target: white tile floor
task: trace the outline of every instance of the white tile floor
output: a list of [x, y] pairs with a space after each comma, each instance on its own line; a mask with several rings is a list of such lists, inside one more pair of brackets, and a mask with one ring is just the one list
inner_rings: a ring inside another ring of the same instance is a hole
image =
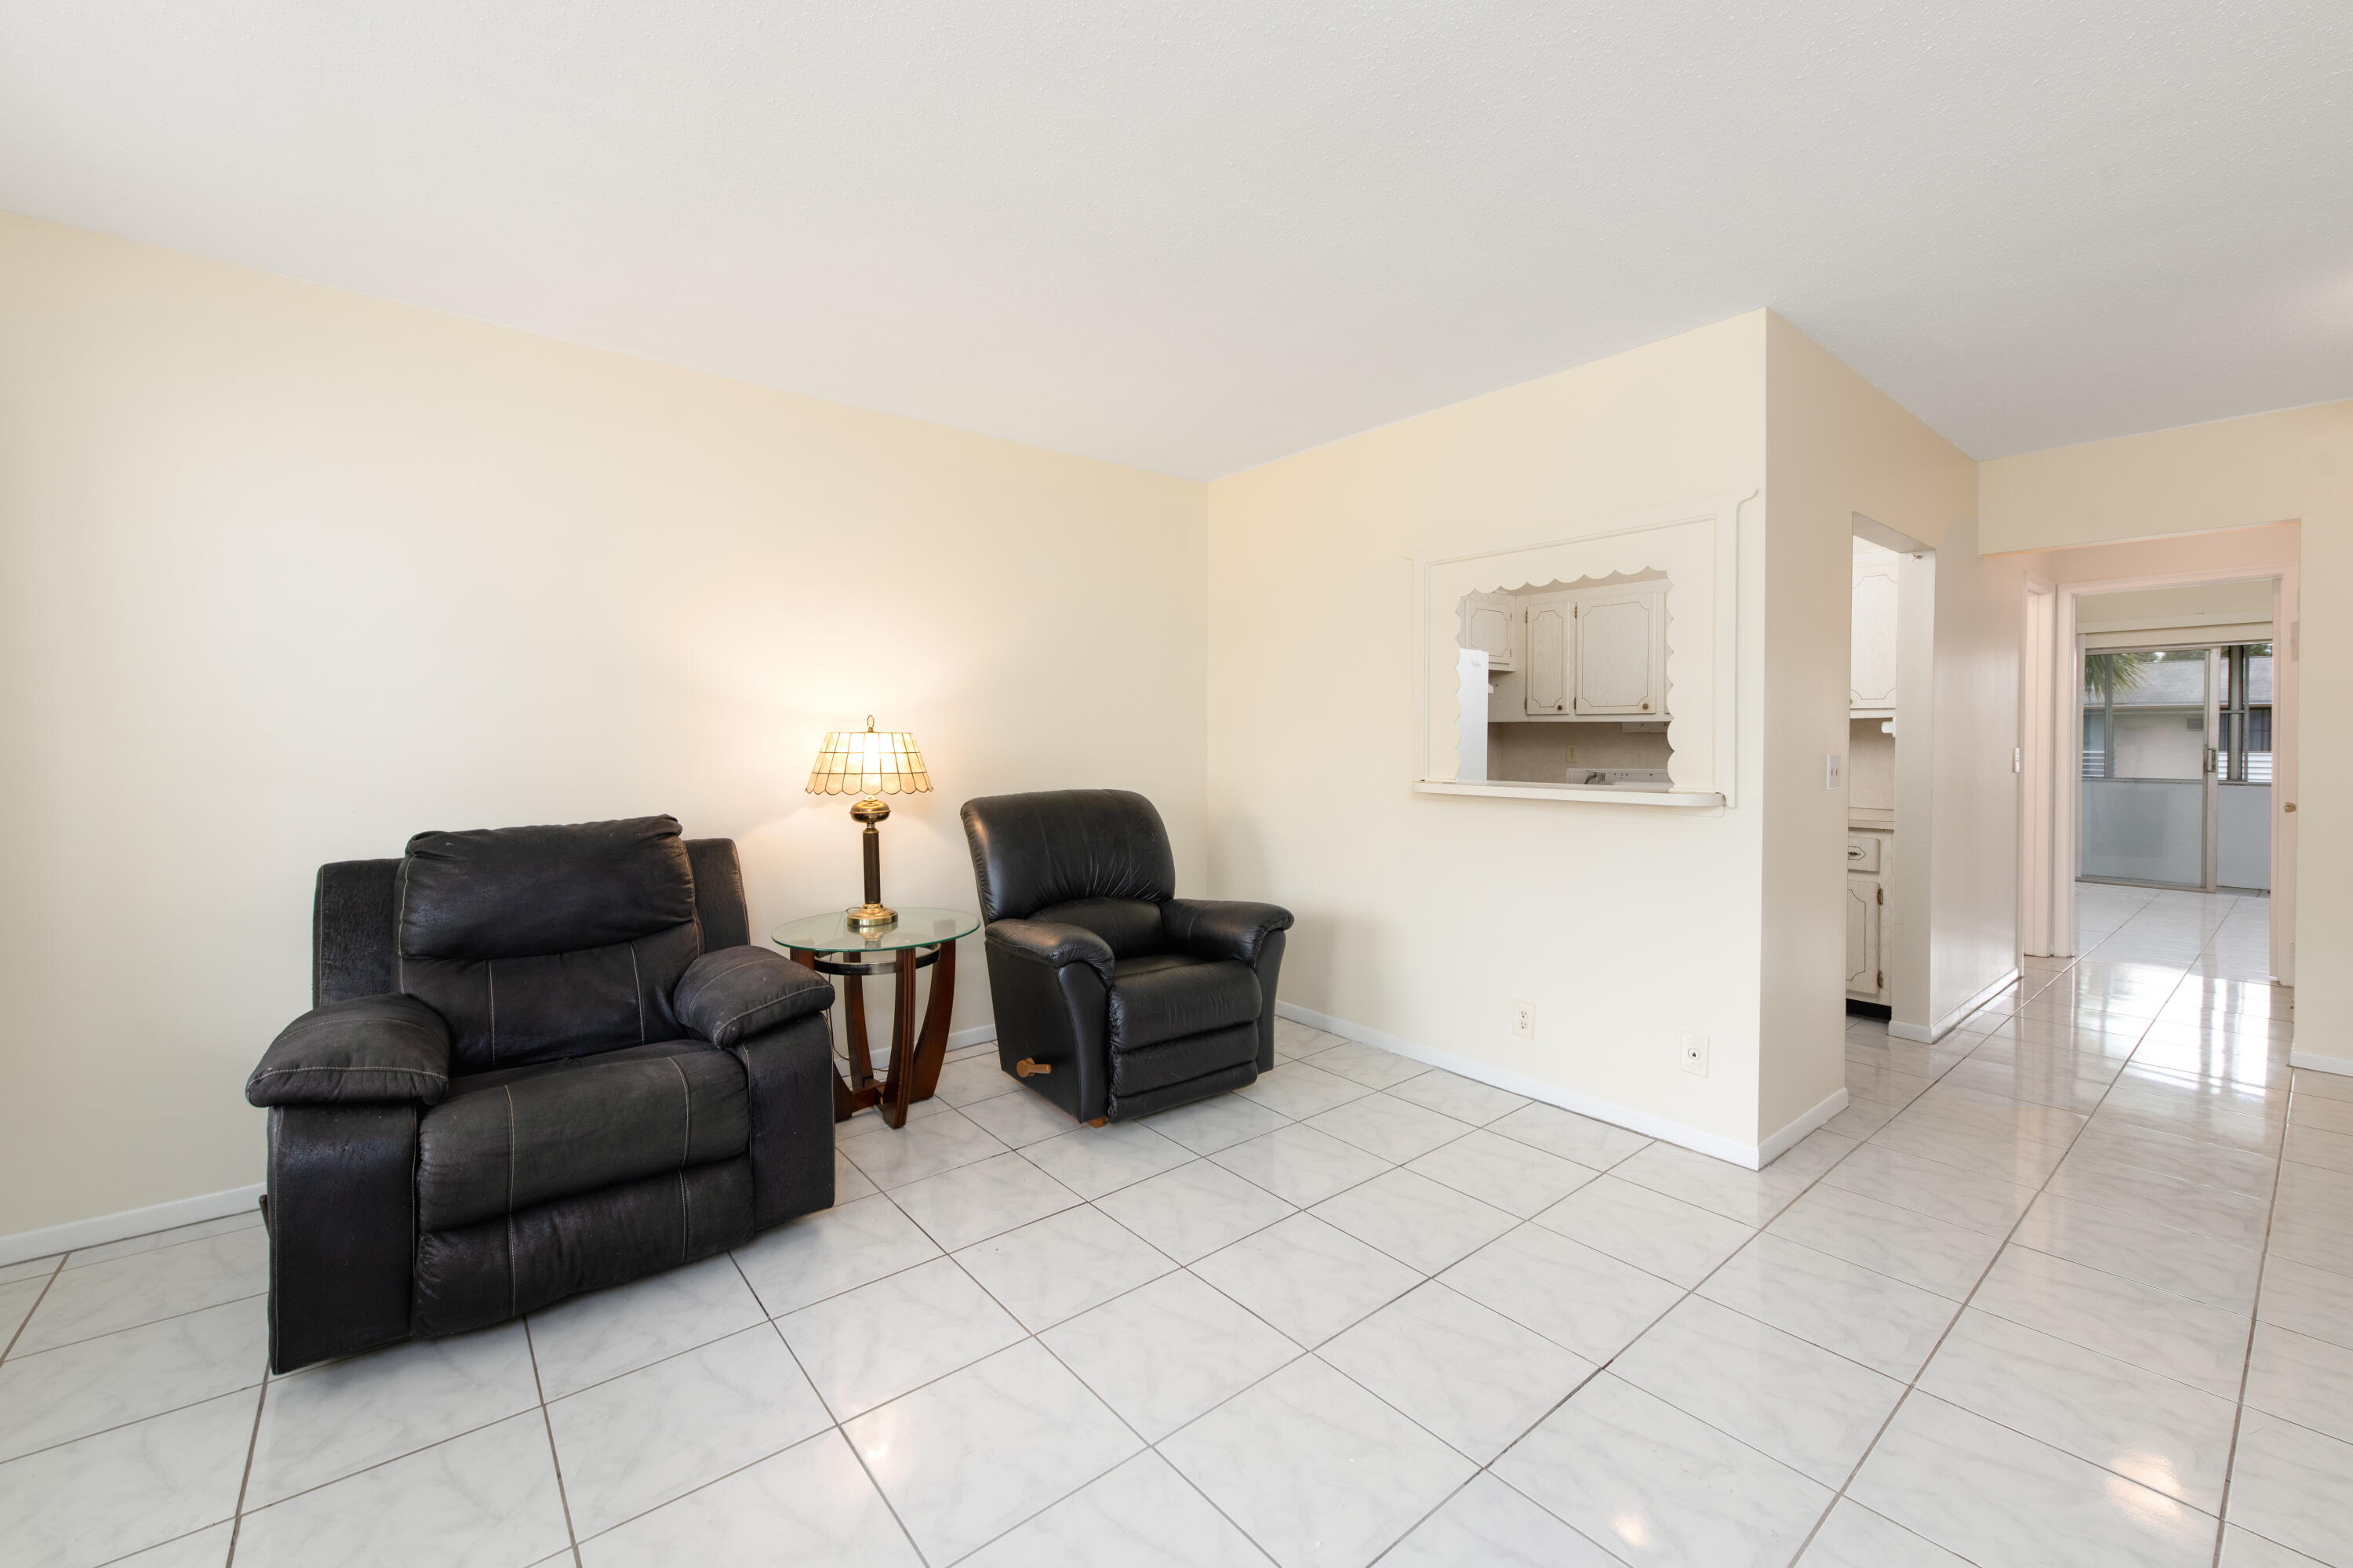
[[2265, 984], [2262, 901], [2084, 887], [2083, 959], [2034, 964], [2027, 981], [1935, 1046], [1846, 1028], [1851, 1108], [1764, 1172], [1748, 1172], [1286, 1022], [1278, 1069], [1245, 1092], [1129, 1126], [1079, 1130], [999, 1074], [987, 1046], [961, 1054], [907, 1130], [843, 1127], [840, 1203], [721, 1257], [481, 1333], [264, 1380], [261, 1233], [242, 1217], [0, 1271], [0, 1556], [10, 1564], [2229, 1564], [2353, 1563], [2353, 1080], [2286, 1074], [2284, 995]]

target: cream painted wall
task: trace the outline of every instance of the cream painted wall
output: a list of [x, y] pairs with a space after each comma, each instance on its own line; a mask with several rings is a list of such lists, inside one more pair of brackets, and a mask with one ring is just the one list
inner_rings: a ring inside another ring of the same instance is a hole
[[2020, 955], [2018, 859], [2021, 783], [2017, 764], [2025, 571], [2018, 561], [1978, 554], [1977, 521], [1968, 518], [1948, 527], [1937, 544], [1928, 790], [1931, 831], [1927, 939], [1928, 987], [1925, 1027], [1934, 1035], [1949, 1030], [1970, 1001], [2018, 970]]
[[[1824, 788], [1824, 757], [1848, 746], [1853, 536], [1856, 514], [1939, 550], [1935, 572], [1906, 575], [1935, 585], [1937, 670], [1934, 714], [1926, 727], [1904, 687], [1917, 683], [1909, 668], [1899, 673], [1897, 858], [1917, 857], [1924, 834], [1903, 775], [1946, 730], [1964, 754], [2003, 713], [1978, 709], [1973, 683], [1948, 692], [1944, 667], [1948, 577], [1973, 586], [1974, 576], [1944, 559], [1945, 550], [1976, 555], [1967, 526], [1976, 511], [1976, 466], [1968, 457], [1778, 316], [1768, 314], [1767, 410], [1770, 518], [1765, 558], [1768, 620], [1765, 666], [1764, 1059], [1759, 1126], [1781, 1127], [1843, 1084], [1844, 889], [1848, 792]], [[1891, 906], [1890, 925], [1922, 948], [1932, 994], [1936, 966], [1922, 935], [1957, 918], [1973, 928], [1982, 920], [1983, 890], [1952, 885], [1950, 901], [1938, 900], [1935, 860], [1928, 876], [1901, 879], [1916, 906]], [[1941, 807], [1928, 825], [1939, 836], [1947, 831]], [[1918, 616], [1908, 587], [1900, 616]], [[2000, 758], [2006, 771], [2011, 740], [2002, 740]]]
[[[2010, 950], [2017, 592], [2030, 564], [2091, 581], [2113, 541], [2301, 518], [2308, 583], [2344, 625], [2353, 572], [2353, 403], [1975, 465], [1785, 323], [1763, 311], [1199, 486], [780, 394], [52, 227], [0, 217], [0, 713], [5, 718], [5, 974], [19, 1002], [0, 1054], [0, 1234], [249, 1182], [259, 1174], [259, 1121], [235, 1092], [261, 1044], [306, 1001], [310, 875], [321, 859], [392, 853], [415, 829], [661, 810], [743, 842], [757, 926], [855, 896], [855, 842], [841, 805], [797, 792], [818, 732], [872, 713], [923, 737], [942, 792], [901, 807], [886, 832], [886, 894], [902, 903], [971, 899], [954, 804], [970, 793], [1076, 782], [1144, 789], [1170, 819], [1185, 886], [1286, 902], [1301, 915], [1282, 988], [1288, 1001], [1732, 1147], [1753, 1147], [1837, 1090], [1845, 795], [1821, 788], [1822, 755], [1845, 748], [1851, 524], [1857, 514], [1934, 545], [1937, 663], [1930, 723], [1936, 846], [1921, 924], [1961, 936], [1925, 955], [1933, 1009]], [[1712, 813], [1413, 794], [1410, 552], [1760, 488], [1742, 511], [1736, 809]], [[2353, 915], [2341, 875], [2301, 878], [2299, 900], [2316, 951], [2341, 951]], [[2305, 651], [2316, 713], [2339, 709], [2353, 677], [2353, 639], [2324, 630]], [[2299, 865], [2342, 868], [2340, 809], [2306, 829]], [[2204, 556], [2297, 530], [2244, 527], [2179, 546]], [[2353, 1061], [2341, 1005], [2298, 1038]], [[1707, 1078], [1676, 1069], [1684, 1030], [1711, 1037]], [[982, 968], [969, 963], [956, 1023], [986, 1020]], [[2315, 764], [2341, 781], [2347, 743], [2314, 726]], [[1536, 1003], [1536, 1042], [1509, 1034], [1514, 998]], [[2353, 984], [2325, 964], [2306, 1001]]]
[[[2275, 817], [2275, 832], [2293, 836], [2294, 890], [2274, 886], [2274, 897], [2293, 897], [2297, 955], [2296, 1051], [2353, 1071], [2353, 966], [2342, 961], [2353, 942], [2353, 731], [2337, 719], [2353, 709], [2353, 400], [2022, 455], [1982, 465], [1985, 545], [1996, 550], [2058, 550], [2227, 530], [2253, 534], [2253, 525], [2295, 521], [2299, 602], [2278, 616], [2274, 630], [2295, 658], [2300, 712], [2295, 774], [2275, 778], [2274, 802], [2298, 805], [2293, 817]], [[2142, 566], [2137, 572], [2213, 569], [2203, 558], [2194, 567]], [[2165, 559], [2164, 553], [2116, 552], [2119, 559]], [[2252, 556], [2265, 545], [2251, 537], [2243, 548]]]
[[[1714, 814], [1584, 802], [1416, 795], [1411, 555], [1440, 545], [1522, 535], [1764, 484], [1767, 316], [1757, 313], [1357, 436], [1214, 482], [1209, 488], [1208, 768], [1211, 882], [1219, 895], [1271, 898], [1298, 912], [1282, 981], [1286, 1001], [1353, 1024], [1745, 1147], [1756, 1145], [1764, 810], [1749, 804], [1763, 777], [1763, 690], [1742, 689], [1739, 714], [1739, 808]], [[1764, 657], [1762, 504], [1743, 508], [1742, 669]], [[1704, 1079], [1678, 1071], [1680, 1033], [1709, 1036], [1713, 1072]], [[1535, 1004], [1535, 1042], [1510, 1033], [1514, 999]]]
[[[1153, 796], [1171, 824], [1184, 887], [1204, 886], [1204, 487], [776, 392], [19, 218], [0, 217], [0, 713], [5, 715], [4, 966], [9, 1020], [0, 1052], [0, 1235], [257, 1181], [263, 1118], [241, 1101], [241, 1081], [273, 1033], [307, 1004], [311, 872], [324, 859], [395, 854], [412, 831], [673, 811], [691, 832], [739, 839], [757, 931], [788, 916], [856, 901], [859, 870], [846, 801], [800, 793], [821, 730], [876, 717], [920, 736], [939, 792], [898, 803], [883, 834], [886, 897], [970, 907], [974, 890], [955, 808], [974, 793], [1071, 784], [1129, 786]], [[987, 1020], [986, 974], [973, 951], [962, 969], [956, 1023]], [[1314, 781], [1287, 769], [1256, 776], [1314, 800]]]

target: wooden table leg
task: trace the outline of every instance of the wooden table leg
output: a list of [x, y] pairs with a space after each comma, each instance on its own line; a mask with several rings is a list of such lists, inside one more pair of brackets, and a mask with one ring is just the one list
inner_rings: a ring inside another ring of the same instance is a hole
[[863, 1090], [874, 1083], [870, 1048], [864, 997], [864, 976], [844, 976], [844, 992], [846, 1007], [846, 1042], [853, 1087]]
[[956, 944], [953, 941], [942, 944], [931, 969], [932, 980], [914, 1064], [916, 1075], [911, 1097], [914, 1101], [927, 1100], [934, 1096], [944, 1063], [945, 1037], [948, 1032], [955, 988]]
[[[878, 1103], [879, 1091], [872, 1084], [864, 1028], [861, 978], [849, 977], [845, 989], [849, 998], [849, 1022], [847, 1029], [853, 1072], [860, 1081], [856, 1088], [845, 1081], [838, 1065], [833, 1073], [834, 1119], [837, 1123], [849, 1119], [857, 1111]], [[787, 950], [792, 959], [816, 970], [818, 954], [811, 949], [792, 948]]]
[[892, 1048], [887, 1077], [883, 1086], [881, 1110], [887, 1124], [894, 1128], [904, 1128], [917, 1072], [914, 1059], [917, 1032], [914, 1018], [917, 950], [910, 948], [898, 952], [894, 975], [894, 1005], [892, 1030]]

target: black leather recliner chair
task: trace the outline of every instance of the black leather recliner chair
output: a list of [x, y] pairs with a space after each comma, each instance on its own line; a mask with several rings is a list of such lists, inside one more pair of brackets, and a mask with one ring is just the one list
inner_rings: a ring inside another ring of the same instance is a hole
[[965, 802], [961, 812], [976, 876], [1001, 1066], [1074, 1117], [1094, 1124], [1151, 1114], [1248, 1084], [1273, 1065], [1274, 1002], [1291, 912], [1267, 904], [1176, 899], [1172, 853], [1162, 819], [1147, 798], [1124, 790], [1067, 790], [981, 798]]
[[269, 1108], [269, 1361], [278, 1372], [392, 1341], [469, 1330], [713, 1253], [793, 1216], [831, 1205], [834, 1190], [830, 983], [772, 949], [750, 947], [739, 863], [731, 840], [684, 841], [675, 819], [417, 834], [402, 858], [322, 865], [314, 914], [313, 1008], [277, 1037], [247, 1085], [248, 1101]]

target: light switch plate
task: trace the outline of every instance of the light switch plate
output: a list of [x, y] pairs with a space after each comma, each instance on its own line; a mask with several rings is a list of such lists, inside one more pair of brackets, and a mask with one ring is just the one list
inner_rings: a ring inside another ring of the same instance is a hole
[[1841, 789], [1842, 782], [1843, 758], [1841, 754], [1832, 753], [1826, 756], [1825, 764], [1825, 789], [1831, 790]]

